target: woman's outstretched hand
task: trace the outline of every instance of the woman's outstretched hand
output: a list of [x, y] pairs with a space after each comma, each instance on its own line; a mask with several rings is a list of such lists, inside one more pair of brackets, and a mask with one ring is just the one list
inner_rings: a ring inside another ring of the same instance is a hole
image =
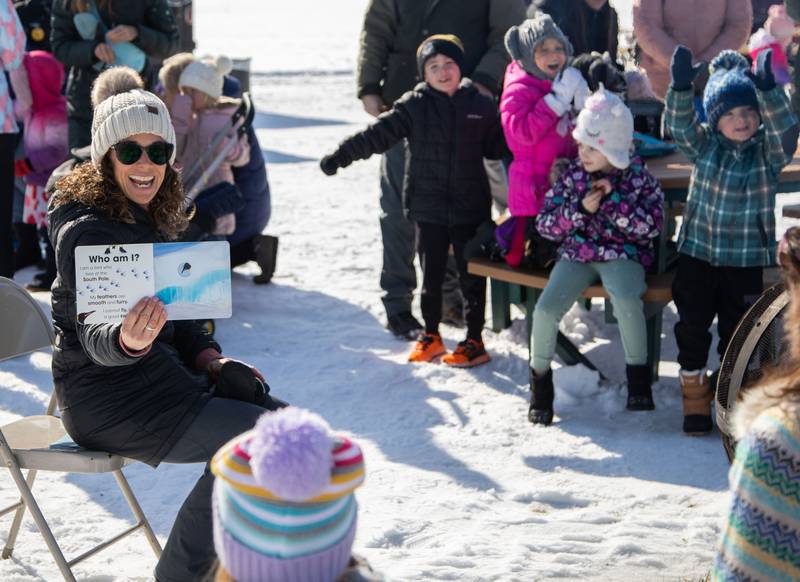
[[156, 297], [144, 297], [128, 313], [122, 323], [120, 338], [123, 345], [130, 351], [137, 352], [145, 349], [150, 346], [160, 332], [167, 320], [167, 313], [163, 303]]

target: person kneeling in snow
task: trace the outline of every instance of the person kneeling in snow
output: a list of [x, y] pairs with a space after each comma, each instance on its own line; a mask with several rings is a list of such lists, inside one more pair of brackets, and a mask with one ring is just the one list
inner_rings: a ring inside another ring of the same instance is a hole
[[646, 289], [645, 268], [654, 263], [653, 239], [660, 233], [663, 220], [663, 192], [641, 159], [630, 155], [633, 139], [633, 115], [618, 96], [601, 89], [587, 100], [579, 115], [573, 135], [579, 145], [579, 157], [564, 171], [546, 196], [537, 220], [538, 231], [544, 237], [561, 243], [558, 259], [534, 311], [531, 338], [530, 382], [531, 398], [528, 417], [533, 424], [550, 425], [553, 419], [554, 386], [550, 365], [554, 355], [559, 321], [584, 290], [599, 279], [608, 292], [619, 324], [625, 355], [628, 384], [627, 409], [632, 410], [653, 410], [651, 371], [647, 365], [646, 324], [641, 296]]
[[[380, 115], [374, 125], [342, 142], [336, 151], [321, 160], [321, 168], [328, 176], [358, 160], [385, 152], [405, 139], [408, 143], [409, 155], [404, 182], [404, 198], [407, 215], [417, 224], [419, 253], [423, 270], [423, 286], [421, 304], [425, 327], [409, 357], [410, 362], [429, 362], [442, 355], [446, 364], [458, 367], [471, 367], [490, 361], [481, 339], [485, 316], [486, 279], [468, 273], [463, 247], [475, 236], [479, 225], [491, 217], [491, 193], [482, 158], [499, 159], [504, 150], [504, 139], [493, 99], [478, 92], [470, 79], [462, 78], [461, 67], [464, 57], [463, 45], [455, 35], [434, 35], [422, 42], [417, 51], [418, 72], [425, 80], [395, 102], [391, 110]], [[451, 243], [453, 245], [461, 289], [466, 305], [467, 336], [452, 354], [447, 354], [438, 330], [442, 317], [442, 287]]]
[[320, 416], [301, 408], [290, 407], [260, 416], [254, 429], [237, 436], [219, 449], [211, 461], [211, 469], [216, 477], [213, 493], [213, 528], [216, 552], [219, 560], [214, 582], [378, 582], [384, 579], [372, 570], [366, 562], [350, 555], [356, 531], [358, 505], [353, 492], [364, 482], [364, 461], [360, 447], [346, 436], [333, 434], [329, 426]]

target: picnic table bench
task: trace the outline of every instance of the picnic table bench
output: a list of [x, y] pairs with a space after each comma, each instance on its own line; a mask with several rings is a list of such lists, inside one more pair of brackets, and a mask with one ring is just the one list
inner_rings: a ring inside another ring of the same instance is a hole
[[[674, 275], [672, 268], [677, 254], [671, 241], [675, 232], [676, 218], [680, 215], [687, 195], [692, 169], [692, 165], [682, 153], [677, 152], [647, 161], [648, 170], [658, 179], [665, 194], [664, 228], [656, 243], [656, 258], [655, 273], [646, 276], [647, 290], [643, 296], [647, 326], [648, 362], [653, 372], [653, 378], [658, 379], [658, 366], [660, 359], [662, 316], [663, 309], [672, 299], [671, 286]], [[504, 263], [491, 262], [487, 259], [475, 258], [469, 261], [468, 267], [469, 273], [487, 277], [490, 282], [492, 328], [497, 332], [511, 325], [510, 305], [517, 305], [525, 312], [529, 335], [536, 302], [549, 279], [549, 272], [542, 270], [513, 269]], [[593, 370], [600, 370], [565, 336], [559, 331], [557, 342], [556, 353], [566, 365], [582, 364]], [[800, 151], [780, 175], [779, 192], [800, 192]], [[595, 298], [605, 298], [606, 322], [614, 323], [613, 310], [606, 291], [599, 283], [586, 289], [582, 295], [585, 302]], [[800, 204], [796, 215], [800, 218]]]

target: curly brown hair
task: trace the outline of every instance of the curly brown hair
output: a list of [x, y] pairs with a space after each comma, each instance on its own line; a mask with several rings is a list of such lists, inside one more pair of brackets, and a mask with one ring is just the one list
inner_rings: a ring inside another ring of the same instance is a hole
[[[69, 202], [76, 201], [105, 213], [110, 219], [133, 224], [134, 219], [129, 207], [129, 201], [116, 182], [110, 157], [106, 155], [102, 160], [100, 171], [89, 161], [76, 166], [71, 173], [58, 181], [51, 204], [55, 207]], [[179, 173], [167, 163], [164, 179], [157, 193], [148, 206], [147, 211], [160, 232], [173, 240], [188, 227], [189, 217], [184, 209], [184, 193]]]

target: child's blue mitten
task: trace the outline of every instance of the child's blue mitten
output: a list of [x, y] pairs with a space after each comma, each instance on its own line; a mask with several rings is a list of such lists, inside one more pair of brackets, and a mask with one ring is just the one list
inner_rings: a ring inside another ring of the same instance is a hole
[[672, 81], [671, 85], [674, 91], [685, 91], [691, 89], [700, 71], [705, 64], [699, 63], [696, 65], [692, 65], [693, 55], [690, 49], [682, 45], [678, 45], [673, 53], [671, 63], [670, 69]]
[[93, 40], [96, 38], [97, 28], [99, 21], [97, 16], [90, 12], [78, 12], [73, 17], [73, 22], [82, 40]]
[[133, 69], [137, 72], [141, 73], [145, 66], [146, 62], [146, 54], [137, 46], [129, 42], [120, 42], [118, 43], [110, 43], [114, 52], [115, 58], [115, 65], [123, 66], [127, 66]]
[[776, 87], [776, 82], [772, 67], [772, 49], [768, 49], [759, 53], [756, 62], [756, 68], [755, 73], [749, 70], [745, 74], [751, 79], [758, 90], [763, 91], [770, 91]]

